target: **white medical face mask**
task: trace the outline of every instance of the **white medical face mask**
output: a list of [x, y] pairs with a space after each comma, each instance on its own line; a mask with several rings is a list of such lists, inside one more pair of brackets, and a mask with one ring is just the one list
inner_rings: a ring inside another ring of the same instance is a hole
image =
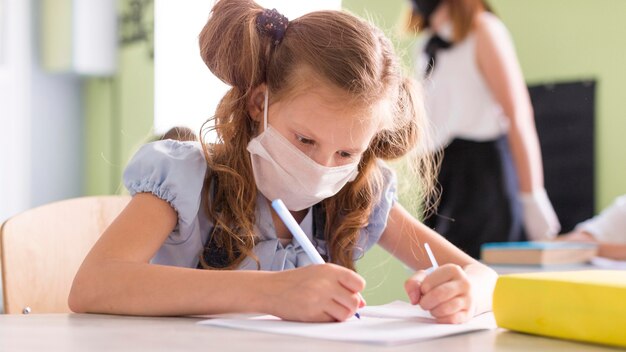
[[268, 200], [281, 199], [289, 210], [296, 211], [306, 209], [317, 203], [338, 193], [346, 183], [354, 180], [358, 173], [358, 161], [353, 163], [337, 167], [328, 167], [318, 164], [290, 142], [277, 131], [268, 125], [267, 119], [268, 107], [268, 94], [266, 90], [264, 109], [264, 131], [250, 141], [247, 148], [250, 154], [253, 172], [257, 188]]
[[451, 21], [446, 21], [446, 22], [442, 24], [438, 30], [437, 29], [436, 34], [440, 36], [443, 39], [447, 41], [452, 41], [453, 37], [453, 26]]

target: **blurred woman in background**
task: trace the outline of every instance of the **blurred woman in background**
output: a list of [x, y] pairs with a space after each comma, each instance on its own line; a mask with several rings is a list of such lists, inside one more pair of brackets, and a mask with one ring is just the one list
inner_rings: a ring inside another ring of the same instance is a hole
[[495, 16], [483, 0], [411, 0], [412, 10], [409, 23], [411, 31], [423, 33], [419, 48], [417, 74], [424, 81], [428, 116], [432, 124], [436, 147], [444, 148], [442, 164], [438, 179], [442, 191], [438, 207], [424, 222], [472, 256], [478, 257], [481, 243], [491, 242], [551, 239], [560, 231], [560, 224], [544, 188], [542, 161], [531, 102], [509, 33], [499, 18]]

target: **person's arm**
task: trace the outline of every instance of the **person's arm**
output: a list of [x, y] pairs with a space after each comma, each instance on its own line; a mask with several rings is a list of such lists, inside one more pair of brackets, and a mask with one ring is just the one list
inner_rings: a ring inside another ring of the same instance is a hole
[[283, 272], [202, 270], [149, 264], [150, 260], [177, 224], [177, 215], [174, 209], [166, 202], [151, 194], [142, 193], [134, 196], [129, 204], [103, 234], [87, 256], [76, 276], [68, 300], [70, 308], [76, 312], [141, 315], [190, 315], [247, 312], [255, 312], [273, 314], [288, 320], [319, 321], [345, 320], [353, 315], [359, 304], [358, 292], [364, 288], [364, 280], [352, 271], [332, 264], [317, 265]]
[[509, 119], [510, 125], [508, 134], [514, 159], [518, 173], [520, 191], [529, 193], [536, 189], [543, 188], [543, 174], [541, 156], [531, 102], [515, 52], [509, 36], [503, 31], [496, 28], [497, 24], [491, 21], [484, 15], [479, 15], [476, 20], [476, 56], [479, 68], [496, 101], [501, 105], [504, 113]]
[[598, 215], [577, 225], [575, 230], [587, 232], [592, 235], [598, 242], [617, 243], [626, 244], [626, 195], [618, 197], [610, 206], [606, 208]]
[[626, 260], [626, 244], [605, 242], [598, 241], [591, 233], [580, 230], [576, 230], [559, 236], [555, 239], [559, 241], [584, 242], [598, 243], [598, 256], [616, 260]]
[[509, 118], [509, 126], [508, 137], [514, 162], [516, 167], [524, 212], [525, 223], [527, 232], [531, 239], [538, 240], [553, 237], [559, 232], [560, 225], [553, 209], [545, 193], [541, 153], [534, 120], [534, 116], [531, 102], [512, 41], [502, 24], [489, 14], [484, 13], [476, 17], [475, 25], [476, 39], [476, 59], [481, 72], [495, 99], [501, 106], [505, 115]]
[[598, 256], [619, 260], [626, 260], [626, 196], [622, 196], [617, 198], [613, 204], [605, 209], [598, 215], [577, 225], [574, 231], [557, 237], [560, 240], [575, 241], [594, 242], [599, 244]]
[[598, 256], [607, 258], [615, 260], [626, 261], [626, 244], [606, 243], [600, 242], [598, 249]]
[[[476, 314], [491, 310], [491, 298], [497, 275], [493, 270], [475, 260], [409, 214], [400, 204], [396, 203], [391, 209], [386, 227], [379, 242], [382, 247], [418, 273], [405, 282], [405, 289], [412, 303], [417, 304], [429, 311], [440, 323], [458, 323], [466, 321]], [[440, 267], [428, 276], [422, 269], [430, 268], [431, 264], [423, 248], [425, 241], [429, 244]]]

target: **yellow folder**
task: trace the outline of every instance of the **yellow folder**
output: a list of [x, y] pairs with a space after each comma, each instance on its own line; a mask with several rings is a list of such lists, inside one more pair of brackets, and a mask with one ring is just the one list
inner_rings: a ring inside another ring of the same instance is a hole
[[504, 275], [499, 277], [495, 288], [493, 300], [493, 310], [498, 326], [512, 330], [528, 333], [587, 342], [626, 347], [626, 271], [597, 270], [597, 271], [550, 272]]

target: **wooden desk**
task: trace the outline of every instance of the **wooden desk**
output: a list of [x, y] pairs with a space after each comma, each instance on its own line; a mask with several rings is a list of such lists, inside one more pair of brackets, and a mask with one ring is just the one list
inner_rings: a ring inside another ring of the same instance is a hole
[[466, 334], [405, 345], [389, 347], [328, 341], [195, 325], [199, 318], [161, 318], [74, 314], [34, 314], [32, 315], [0, 315], [0, 351], [152, 351], [242, 351], [249, 352], [308, 351], [341, 352], [394, 351], [435, 351], [440, 352], [451, 351], [474, 352], [507, 351], [523, 352], [530, 351], [578, 351], [583, 352], [616, 351], [610, 348], [514, 333], [500, 329]]
[[543, 272], [561, 272], [570, 271], [593, 270], [606, 270], [605, 268], [599, 267], [591, 264], [585, 263], [583, 264], [574, 264], [560, 265], [544, 266], [522, 265], [487, 265], [491, 268], [496, 271], [499, 275], [508, 274], [524, 273]]

